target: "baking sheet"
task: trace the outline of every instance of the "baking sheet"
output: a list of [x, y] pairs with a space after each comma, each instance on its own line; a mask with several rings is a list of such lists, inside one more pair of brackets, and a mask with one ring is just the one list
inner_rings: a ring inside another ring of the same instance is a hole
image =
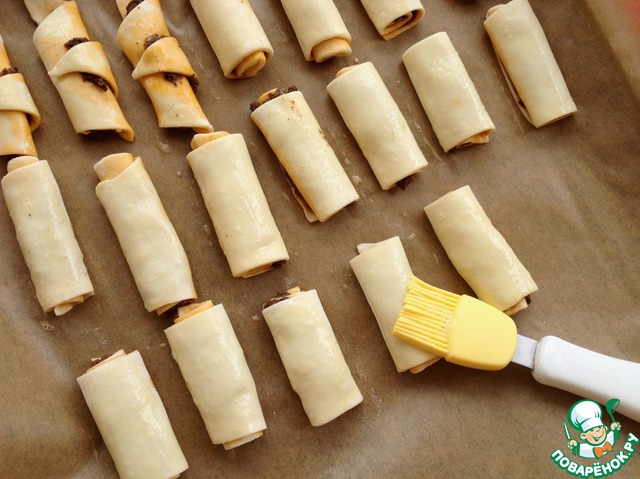
[[[424, 206], [449, 191], [469, 183], [490, 218], [540, 286], [530, 307], [515, 317], [520, 332], [537, 340], [548, 333], [611, 356], [640, 362], [640, 224], [638, 220], [640, 165], [640, 111], [629, 84], [589, 9], [580, 1], [531, 0], [579, 110], [575, 116], [538, 130], [528, 125], [511, 97], [481, 22], [492, 1], [425, 0], [426, 17], [414, 28], [387, 43], [379, 37], [359, 2], [335, 1], [353, 37], [353, 55], [317, 65], [306, 62], [278, 1], [254, 0], [252, 4], [275, 50], [274, 58], [254, 80], [226, 80], [187, 0], [162, 2], [171, 33], [177, 37], [200, 79], [199, 101], [216, 129], [242, 133], [292, 259], [283, 268], [246, 280], [232, 278], [186, 160], [192, 131], [159, 130], [151, 104], [115, 41], [120, 18], [114, 1], [80, 0], [79, 6], [91, 38], [102, 42], [121, 89], [120, 103], [137, 136], [131, 145], [115, 135], [89, 139], [75, 134], [57, 93], [32, 46], [33, 23], [21, 1], [3, 1], [0, 30], [13, 63], [20, 68], [44, 119], [34, 136], [40, 158], [48, 160], [57, 179], [97, 294], [62, 318], [41, 313], [4, 201], [0, 199], [0, 376], [0, 478], [112, 478], [118, 476], [75, 381], [92, 359], [121, 349], [140, 351], [161, 396], [190, 467], [181, 477], [565, 477], [549, 456], [557, 449], [567, 452], [562, 422], [577, 396], [537, 384], [526, 369], [514, 364], [499, 372], [480, 372], [440, 362], [418, 375], [397, 374], [377, 325], [348, 263], [356, 254], [356, 244], [400, 236], [415, 274], [433, 284], [459, 294], [472, 292], [452, 266], [422, 212]], [[93, 190], [98, 181], [91, 166], [102, 157], [122, 150], [141, 156], [190, 259], [199, 297], [224, 303], [253, 373], [268, 427], [262, 438], [231, 451], [212, 445], [162, 333], [171, 320], [146, 313], [111, 226]], [[362, 404], [320, 429], [311, 427], [285, 373], [259, 309], [276, 292], [295, 286], [317, 290], [364, 399]], [[362, 198], [324, 224], [308, 224], [292, 196], [275, 157], [249, 116], [249, 104], [269, 88], [296, 85], [303, 93]], [[405, 190], [382, 191], [324, 88], [341, 67], [372, 60], [402, 110], [430, 164]], [[497, 128], [488, 144], [443, 154], [399, 58], [410, 45], [439, 30], [448, 32]], [[639, 477], [640, 458], [633, 457], [615, 476]], [[640, 433], [640, 424], [618, 414], [624, 432]]]

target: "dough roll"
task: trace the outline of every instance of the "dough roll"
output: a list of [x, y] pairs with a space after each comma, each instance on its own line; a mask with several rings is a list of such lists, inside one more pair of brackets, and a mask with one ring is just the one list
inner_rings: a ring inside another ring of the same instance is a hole
[[437, 236], [454, 266], [475, 292], [479, 299], [510, 315], [527, 307], [530, 295], [538, 289], [530, 274], [518, 259], [504, 238], [493, 225], [474, 195], [471, 189], [468, 185], [448, 193], [424, 208], [426, 214]]
[[24, 0], [25, 5], [30, 15], [34, 21], [39, 25], [49, 14], [51, 12], [59, 6], [66, 2], [68, 0]]
[[64, 104], [71, 122], [76, 133], [87, 134], [92, 132], [113, 130], [127, 141], [134, 141], [134, 132], [124, 116], [117, 101], [119, 91], [107, 58], [100, 43], [90, 40], [75, 1], [65, 1], [56, 6], [58, 2], [49, 2], [46, 6], [36, 0], [25, 0], [26, 5], [35, 4], [32, 8], [40, 13], [33, 18], [42, 18], [44, 13], [42, 6], [54, 7], [40, 22], [34, 33], [33, 41], [36, 49], [46, 69]]
[[458, 148], [474, 144], [488, 143], [490, 135], [495, 128], [459, 56], [446, 32], [439, 32], [413, 45], [402, 55], [402, 59], [439, 142], [445, 152]]
[[359, 196], [326, 138], [301, 92], [292, 91], [273, 90], [262, 95], [251, 117], [266, 138], [294, 186], [294, 194], [301, 205], [309, 222], [325, 221], [345, 207], [357, 200]]
[[247, 0], [189, 0], [226, 77], [233, 79], [241, 79], [254, 77], [272, 57], [274, 52], [261, 24]]
[[284, 243], [272, 215], [254, 168], [242, 134], [214, 133], [196, 135], [192, 142], [193, 151], [188, 154], [187, 158], [199, 186], [221, 247], [228, 261], [233, 276], [247, 278], [270, 270], [290, 259]]
[[399, 237], [396, 236], [375, 244], [361, 244], [357, 247], [359, 254], [350, 261], [350, 265], [364, 293], [377, 321], [388, 349], [398, 372], [404, 372], [410, 369], [412, 373], [420, 372], [430, 365], [437, 361], [440, 357], [415, 347], [393, 336], [392, 332], [401, 311], [412, 271]]
[[334, 57], [351, 55], [351, 36], [337, 8], [332, 0], [281, 0], [282, 5], [296, 35], [306, 61], [313, 61], [320, 63]]
[[22, 155], [37, 156], [37, 152], [32, 137], [32, 131], [38, 128], [41, 122], [41, 117], [28, 89], [23, 76], [10, 62], [2, 36], [0, 36], [0, 156], [18, 156]]
[[83, 259], [83, 255], [78, 244], [57, 183], [47, 162], [31, 156], [22, 156], [11, 159], [7, 165], [8, 173], [2, 179], [1, 184], [5, 200], [16, 231], [16, 236], [29, 271], [38, 301], [45, 312], [53, 311], [55, 315], [63, 315], [95, 293]]
[[395, 37], [409, 29], [418, 23], [424, 15], [424, 8], [420, 0], [360, 0], [376, 29], [385, 40], [389, 40]]
[[146, 368], [140, 353], [136, 351], [127, 354], [120, 350], [91, 368], [77, 379], [83, 395], [121, 479], [167, 479], [176, 478], [187, 469], [188, 465], [178, 443], [161, 399]]
[[173, 226], [168, 218], [153, 184], [140, 158], [134, 158], [128, 153], [108, 155], [93, 166], [101, 181], [96, 188], [96, 193], [106, 212], [115, 232], [147, 311], [162, 314], [181, 302], [193, 299], [196, 295], [189, 264], [186, 254]]
[[253, 378], [246, 361], [245, 357], [223, 305], [219, 304], [214, 307], [210, 300], [198, 305], [194, 304], [179, 308], [179, 315], [174, 325], [165, 330], [174, 358], [179, 366], [188, 388], [203, 419], [213, 444], [223, 444], [226, 451], [261, 437], [266, 426]]
[[175, 38], [171, 37], [165, 21], [159, 0], [115, 0], [123, 20], [117, 32], [117, 41], [134, 68], [132, 75], [133, 79], [139, 80], [151, 100], [161, 128], [191, 128], [197, 132], [211, 132], [213, 129], [194, 94], [198, 84], [198, 78], [189, 61]]
[[514, 0], [504, 5], [498, 5], [488, 10], [484, 25], [493, 45], [510, 88], [519, 107], [527, 120], [536, 127], [540, 127], [575, 113], [577, 110], [541, 25], [527, 0]]
[[336, 78], [327, 86], [327, 90], [335, 103], [344, 121], [356, 140], [383, 190], [387, 190], [399, 184], [403, 186], [408, 179], [426, 167], [428, 163], [420, 149], [405, 119], [375, 67], [370, 61], [356, 66], [344, 68], [337, 73]]
[[273, 336], [280, 356], [293, 389], [299, 396], [312, 426], [320, 426], [334, 419], [362, 402], [363, 398], [345, 361], [328, 319], [320, 302], [316, 290], [301, 292], [296, 290], [266, 304], [262, 313]]

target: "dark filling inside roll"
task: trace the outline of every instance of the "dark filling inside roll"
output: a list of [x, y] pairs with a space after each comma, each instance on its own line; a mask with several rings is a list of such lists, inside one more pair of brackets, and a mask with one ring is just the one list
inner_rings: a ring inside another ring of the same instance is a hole
[[7, 75], [19, 73], [19, 71], [18, 67], [15, 67], [11, 66], [13, 67], [3, 68], [0, 72], [0, 77]]
[[[176, 87], [180, 79], [185, 76], [181, 74], [172, 72], [164, 72], [164, 78]], [[145, 49], [149, 48], [152, 44], [161, 39], [167, 37], [155, 33], [150, 35], [145, 38], [144, 47]], [[197, 92], [199, 85], [199, 81], [196, 75], [186, 76], [186, 77], [194, 93], [198, 93]]]
[[199, 85], [199, 81], [196, 75], [194, 74], [190, 76], [186, 76], [181, 74], [176, 73], [166, 72], [164, 74], [164, 78], [175, 86], [176, 86], [181, 78], [185, 77], [189, 83], [194, 93], [198, 93], [197, 92]]
[[85, 37], [73, 37], [73, 38], [67, 41], [64, 45], [65, 48], [70, 49], [82, 43], [89, 42], [89, 39]]
[[253, 102], [250, 105], [250, 110], [255, 111], [258, 107], [267, 102], [282, 95], [296, 91], [299, 89], [295, 86], [291, 86], [286, 90], [282, 88], [278, 88], [273, 90], [269, 92], [267, 97], [261, 101]]
[[144, 44], [144, 48], [145, 50], [151, 46], [152, 44], [161, 39], [167, 37], [164, 35], [160, 35], [156, 33], [149, 35], [145, 38]]
[[111, 354], [108, 354], [103, 356], [95, 358], [91, 358], [91, 366], [93, 367], [99, 364], [110, 357], [111, 357]]
[[126, 12], [125, 16], [127, 15], [135, 8], [145, 0], [132, 0], [126, 7]]
[[82, 73], [83, 79], [83, 81], [88, 82], [93, 84], [101, 89], [106, 92], [108, 89], [108, 85], [106, 81], [101, 77], [93, 74], [87, 73]]
[[[104, 91], [107, 91], [109, 87], [106, 81], [98, 75], [82, 72], [83, 81], [88, 82], [93, 84]], [[74, 37], [67, 41], [64, 45], [65, 48], [70, 49], [80, 44], [91, 41], [85, 37]]]
[[284, 292], [277, 292], [275, 296], [261, 306], [263, 310], [278, 303], [287, 299], [291, 297], [293, 295], [289, 292], [288, 291]]
[[195, 299], [186, 299], [181, 301], [180, 301], [175, 305], [166, 311], [165, 311], [164, 315], [168, 317], [173, 321], [179, 317], [178, 308], [189, 305], [195, 301]]

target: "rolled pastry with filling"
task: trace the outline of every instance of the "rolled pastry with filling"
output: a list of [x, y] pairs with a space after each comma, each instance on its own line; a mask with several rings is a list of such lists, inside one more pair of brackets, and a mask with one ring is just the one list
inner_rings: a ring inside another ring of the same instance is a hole
[[359, 199], [359, 196], [332, 148], [329, 144], [314, 115], [301, 92], [291, 89], [286, 93], [281, 88], [264, 93], [252, 107], [251, 118], [263, 133], [286, 173], [296, 198], [303, 210], [308, 221], [326, 221], [345, 207]]
[[262, 313], [273, 336], [279, 353], [292, 387], [299, 396], [312, 426], [324, 425], [362, 402], [363, 398], [351, 374], [321, 303], [316, 290], [303, 291], [296, 288], [264, 304]]
[[31, 133], [40, 126], [41, 120], [39, 112], [32, 98], [23, 76], [16, 67], [11, 64], [2, 38], [0, 35], [0, 156], [19, 156], [23, 155], [38, 156]]
[[105, 210], [115, 232], [147, 311], [155, 311], [159, 315], [179, 304], [194, 299], [196, 295], [188, 259], [178, 236], [166, 213], [155, 188], [140, 158], [135, 158], [129, 153], [107, 155], [94, 165], [94, 169], [100, 181], [96, 187], [96, 193]]
[[29, 271], [36, 292], [36, 296], [44, 312], [53, 312], [57, 316], [64, 314], [93, 295], [94, 290], [69, 218], [60, 190], [47, 161], [30, 156], [20, 156], [9, 160], [7, 168], [8, 172], [2, 179], [1, 184], [6, 204], [15, 227], [18, 242]]
[[510, 315], [528, 307], [531, 294], [538, 290], [537, 286], [530, 274], [522, 264], [504, 238], [493, 225], [468, 185], [466, 185], [443, 196], [425, 207], [424, 210], [438, 238], [455, 268], [476, 293], [479, 299]]
[[421, 20], [424, 15], [424, 8], [420, 0], [360, 0], [373, 24], [378, 32], [385, 40], [389, 40], [399, 35], [414, 26]]
[[272, 57], [274, 52], [261, 24], [247, 0], [189, 0], [226, 77], [233, 79], [241, 79], [254, 77]]
[[193, 150], [188, 154], [187, 158], [203, 196], [206, 208], [211, 218], [220, 245], [226, 257], [234, 277], [248, 278], [270, 270], [283, 264], [290, 258], [254, 169], [245, 141], [241, 134], [229, 134], [225, 132], [212, 133], [195, 135], [191, 144]]
[[155, 387], [139, 352], [135, 351], [128, 353], [120, 350], [107, 358], [99, 362], [77, 378], [82, 393], [121, 479], [167, 479], [176, 478], [187, 469], [188, 465], [174, 433], [162, 401]]
[[407, 49], [402, 57], [406, 69], [440, 144], [445, 152], [474, 144], [488, 143], [490, 135], [495, 128], [464, 65], [446, 32], [439, 32], [424, 39]]
[[51, 12], [59, 6], [66, 2], [68, 0], [24, 0], [25, 5], [30, 15], [34, 21], [38, 24], [42, 22], [49, 14]]
[[413, 274], [399, 237], [396, 236], [375, 244], [361, 244], [357, 246], [358, 255], [350, 261], [350, 265], [362, 289], [376, 319], [385, 342], [398, 372], [404, 372], [408, 370], [415, 374], [420, 372], [441, 358], [440, 357], [415, 347], [393, 336], [392, 332], [403, 306], [404, 299], [407, 293], [409, 278]]
[[210, 301], [178, 308], [178, 316], [174, 325], [165, 330], [172, 354], [178, 365], [193, 399], [203, 419], [213, 444], [223, 444], [225, 451], [240, 446], [261, 437], [266, 426], [253, 378], [248, 366], [241, 346], [237, 339], [230, 321], [222, 304], [214, 305]]
[[359, 65], [343, 68], [336, 74], [336, 78], [327, 86], [327, 90], [335, 103], [344, 121], [356, 140], [383, 190], [387, 190], [397, 185], [403, 189], [413, 176], [426, 167], [428, 163], [420, 149], [402, 113], [394, 100], [375, 67], [370, 61]]
[[139, 81], [147, 93], [152, 103], [161, 128], [191, 128], [198, 133], [211, 132], [213, 128], [203, 111], [195, 95], [198, 84], [198, 78], [189, 61], [175, 38], [171, 36], [164, 18], [159, 0], [116, 0], [118, 9], [123, 19], [117, 33], [117, 41], [134, 68], [132, 78]]
[[35, 0], [25, 0], [25, 4], [35, 12], [33, 19], [43, 18], [44, 8], [54, 8], [40, 22], [34, 33], [33, 41], [36, 49], [49, 75], [61, 98], [76, 133], [87, 134], [98, 131], [114, 131], [127, 141], [134, 141], [134, 132], [124, 116], [117, 101], [119, 91], [104, 50], [99, 42], [90, 40], [75, 1], [55, 2], [43, 2]]
[[536, 127], [541, 127], [575, 113], [577, 109], [541, 25], [527, 0], [514, 0], [506, 4], [494, 6], [487, 12], [484, 25], [493, 45], [510, 89], [520, 109], [527, 120]]
[[337, 8], [332, 0], [281, 0], [282, 5], [295, 33], [304, 56], [307, 61], [313, 61], [320, 63], [334, 57], [347, 56], [351, 54], [351, 36]]

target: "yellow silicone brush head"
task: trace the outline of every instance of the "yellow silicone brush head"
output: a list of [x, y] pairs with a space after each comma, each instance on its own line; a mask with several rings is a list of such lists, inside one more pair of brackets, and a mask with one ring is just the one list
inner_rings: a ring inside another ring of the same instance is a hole
[[504, 368], [511, 360], [515, 351], [517, 340], [517, 332], [515, 324], [510, 317], [493, 307], [475, 298], [465, 295], [459, 295], [431, 286], [412, 275], [402, 310], [393, 331], [393, 335], [417, 347], [442, 356], [449, 362], [472, 368], [488, 370], [498, 370]]

